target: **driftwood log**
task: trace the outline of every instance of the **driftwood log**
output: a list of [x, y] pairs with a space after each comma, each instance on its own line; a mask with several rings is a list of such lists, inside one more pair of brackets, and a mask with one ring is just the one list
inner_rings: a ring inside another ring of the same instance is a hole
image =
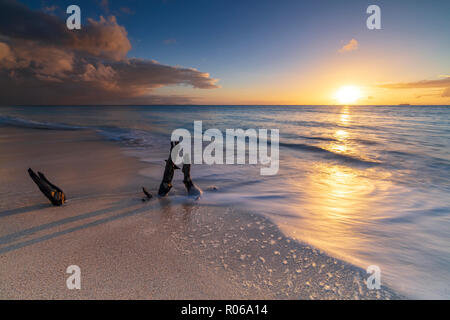
[[[174, 148], [180, 142], [171, 142], [171, 146], [170, 150], [169, 157], [166, 161], [166, 163], [162, 182], [161, 182], [158, 193], [159, 196], [164, 196], [168, 194], [172, 187], [172, 182], [174, 175], [175, 170], [180, 168], [173, 163], [171, 155]], [[191, 178], [190, 174], [191, 164], [183, 164], [182, 171], [184, 175], [183, 182], [190, 196], [200, 197], [202, 193], [201, 189], [194, 184]], [[151, 195], [143, 188], [144, 193], [147, 197], [147, 199], [151, 199]]]
[[173, 163], [171, 155], [173, 148], [179, 143], [177, 142], [171, 142], [171, 146], [169, 156], [166, 162], [163, 178], [162, 182], [161, 182], [158, 193], [159, 196], [164, 196], [168, 194], [172, 187], [172, 182], [174, 174], [174, 171], [180, 168]]
[[54, 206], [60, 206], [65, 203], [66, 197], [64, 193], [60, 188], [53, 184], [47, 179], [43, 173], [38, 172], [38, 176], [30, 167], [28, 170], [29, 175], [39, 188], [42, 193], [47, 197]]
[[190, 175], [191, 164], [183, 164], [182, 171], [184, 175], [184, 177], [183, 182], [190, 196], [194, 196], [199, 197], [202, 193], [202, 192], [193, 182]]

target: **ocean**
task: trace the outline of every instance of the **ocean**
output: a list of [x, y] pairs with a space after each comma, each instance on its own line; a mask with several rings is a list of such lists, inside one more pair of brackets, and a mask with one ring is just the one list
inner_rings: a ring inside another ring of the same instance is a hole
[[260, 165], [193, 165], [192, 172], [193, 181], [204, 189], [214, 186], [219, 191], [205, 194], [200, 200], [201, 205], [234, 206], [244, 212], [257, 213], [269, 218], [286, 234], [301, 242], [310, 244], [334, 256], [365, 269], [372, 264], [380, 267], [381, 281], [409, 298], [450, 298], [450, 106], [119, 106], [82, 106], [40, 107], [0, 107], [0, 125], [47, 130], [94, 130], [105, 139], [115, 141], [125, 152], [146, 162], [163, 166], [168, 155], [170, 135], [174, 129], [185, 128], [192, 132], [194, 121], [203, 120], [203, 130], [211, 129], [279, 129], [280, 141], [280, 166], [277, 175], [260, 176]]

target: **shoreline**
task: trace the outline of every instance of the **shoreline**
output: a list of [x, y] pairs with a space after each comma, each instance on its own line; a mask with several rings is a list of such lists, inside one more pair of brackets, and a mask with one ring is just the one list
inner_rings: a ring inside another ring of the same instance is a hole
[[[0, 189], [0, 298], [49, 299], [397, 299], [402, 297], [383, 285], [381, 290], [368, 290], [364, 282], [367, 275], [359, 268], [325, 254], [316, 249], [285, 236], [274, 223], [260, 215], [242, 212], [230, 207], [213, 207], [194, 202], [186, 197], [178, 184], [168, 198], [157, 199], [154, 192], [159, 182], [140, 174], [140, 170], [163, 170], [128, 155], [114, 142], [105, 141], [89, 130], [72, 131], [0, 128], [0, 145], [5, 152], [0, 158], [2, 164], [1, 175], [6, 181]], [[53, 208], [25, 174], [29, 166], [41, 170], [67, 193], [68, 202], [64, 207]], [[68, 265], [78, 265], [81, 270], [81, 290], [67, 290], [65, 282], [69, 275], [65, 272]], [[142, 203], [141, 186], [147, 186], [155, 197], [148, 202]]]

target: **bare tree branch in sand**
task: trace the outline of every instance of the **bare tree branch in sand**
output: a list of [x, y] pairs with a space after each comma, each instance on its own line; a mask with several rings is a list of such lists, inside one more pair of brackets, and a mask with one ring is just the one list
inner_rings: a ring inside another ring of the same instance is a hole
[[44, 174], [39, 171], [37, 176], [34, 171], [30, 167], [28, 170], [29, 175], [39, 188], [42, 193], [47, 197], [54, 206], [60, 206], [65, 203], [66, 199], [64, 192], [60, 188], [53, 184], [46, 178]]
[[166, 162], [163, 178], [162, 182], [161, 182], [158, 193], [159, 196], [164, 196], [168, 194], [172, 187], [172, 182], [174, 174], [174, 171], [180, 168], [173, 163], [171, 155], [173, 148], [180, 142], [171, 142], [171, 146], [169, 156]]
[[190, 174], [191, 164], [183, 164], [182, 171], [184, 175], [184, 179], [183, 182], [190, 196], [200, 197], [202, 193], [201, 189], [194, 184], [191, 178]]

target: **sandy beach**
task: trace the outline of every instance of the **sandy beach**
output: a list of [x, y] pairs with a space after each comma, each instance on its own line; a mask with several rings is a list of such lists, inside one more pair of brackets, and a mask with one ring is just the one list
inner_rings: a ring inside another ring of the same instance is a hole
[[363, 300], [450, 299], [450, 84], [449, 59], [450, 1], [416, 1], [413, 5], [388, 1], [376, 4], [353, 1], [258, 1], [254, 3], [222, 1], [80, 1], [74, 4], [51, 1], [0, 0], [0, 299], [172, 299]]
[[[43, 130], [11, 128], [2, 128], [0, 132], [2, 183], [0, 189], [0, 299], [268, 299], [272, 298], [291, 299], [389, 299], [399, 297], [388, 289], [368, 290], [364, 282], [367, 275], [361, 270], [284, 236], [273, 223], [259, 215], [243, 213], [234, 208], [203, 206], [200, 200], [196, 202], [184, 195], [181, 182], [175, 184], [173, 193], [165, 198], [143, 202], [139, 187], [146, 186], [154, 194], [159, 183], [137, 173], [148, 166], [134, 158], [126, 156], [116, 144], [103, 141], [92, 131]], [[66, 192], [69, 201], [62, 207], [52, 207], [27, 175], [28, 167], [42, 171]], [[66, 267], [77, 264], [81, 270], [81, 290], [69, 290], [66, 286]]]

